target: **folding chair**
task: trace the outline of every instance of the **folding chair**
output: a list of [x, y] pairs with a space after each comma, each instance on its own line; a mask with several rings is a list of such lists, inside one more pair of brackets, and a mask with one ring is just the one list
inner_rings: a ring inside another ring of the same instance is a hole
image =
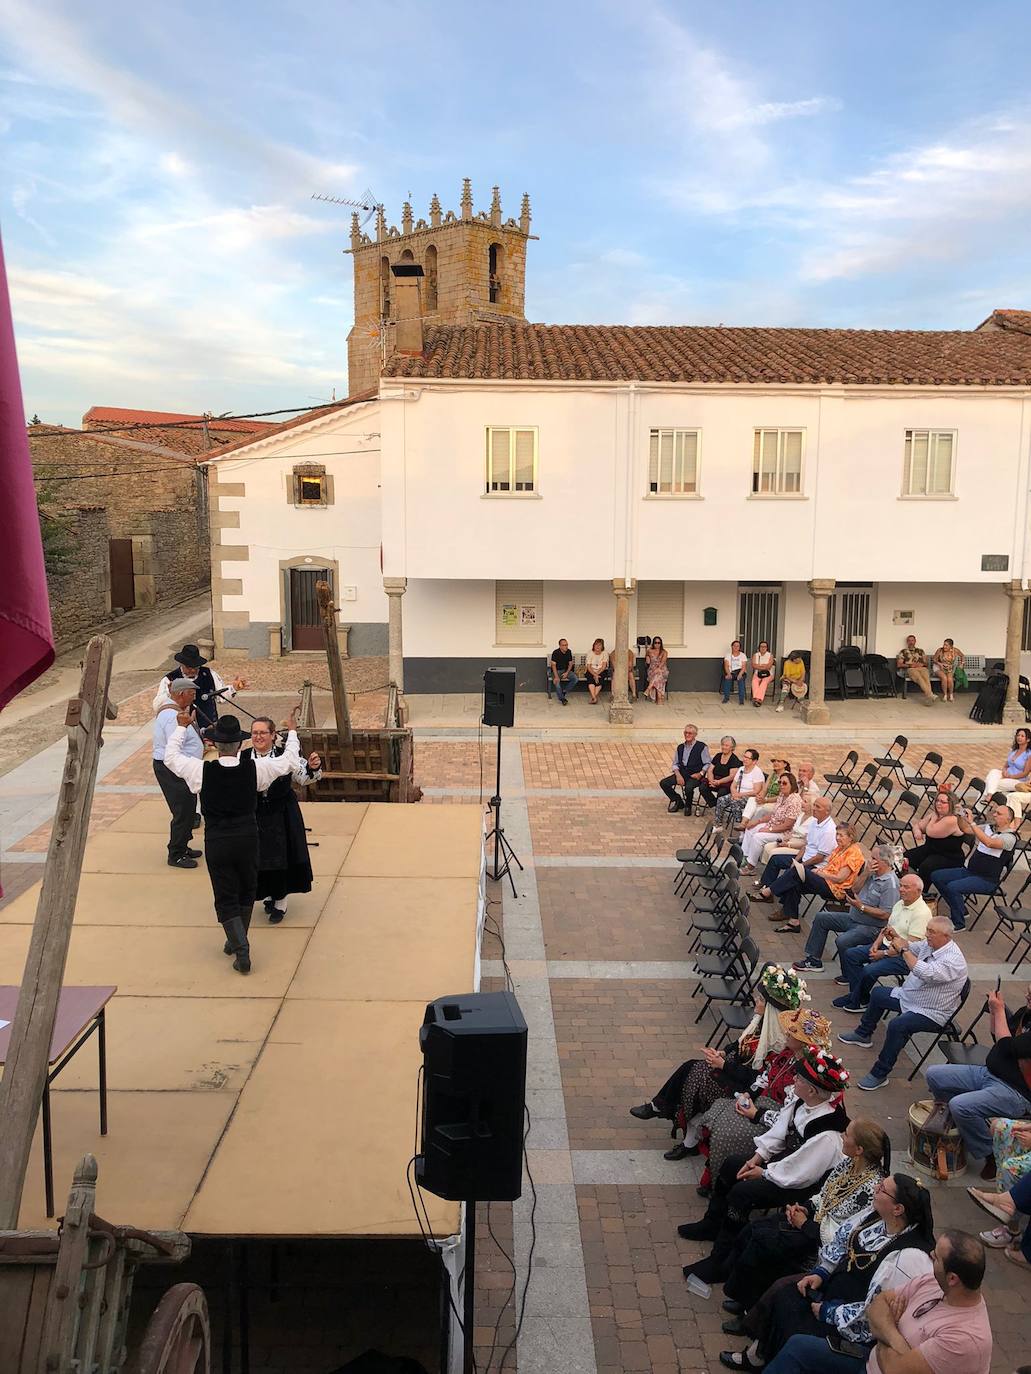
[[741, 936], [741, 924], [743, 920], [745, 934], [750, 933], [750, 903], [746, 893], [740, 892], [738, 898], [738, 910], [731, 918], [727, 926], [720, 930], [700, 931], [694, 944], [697, 951], [706, 954], [714, 954], [723, 953], [729, 945], [737, 942]]
[[1031, 885], [1031, 871], [1011, 899], [1007, 900], [1001, 888], [994, 895], [994, 909], [997, 916], [996, 924], [987, 938], [986, 945], [990, 943], [997, 933], [1004, 928], [1013, 939], [1007, 959], [1012, 956], [1021, 937], [1017, 932], [1021, 927], [1025, 932], [1031, 930], [1031, 908], [1020, 906], [1021, 898]]
[[830, 650], [825, 650], [825, 697], [835, 696], [844, 699], [844, 691], [842, 673], [837, 653]]
[[710, 826], [711, 841], [707, 847], [697, 846], [689, 850], [678, 850], [676, 856], [682, 865], [674, 883], [674, 895], [681, 896], [687, 883], [700, 876], [712, 873], [715, 869], [717, 860], [725, 842], [722, 836], [716, 835]]
[[937, 784], [937, 790], [944, 790], [952, 793], [956, 797], [962, 785], [965, 771], [960, 765], [952, 765], [944, 776]]
[[[738, 1004], [751, 1001], [753, 976], [760, 962], [760, 953], [756, 942], [750, 938], [742, 943], [741, 955], [743, 972], [740, 976], [728, 977], [706, 977], [701, 980], [700, 992], [704, 1002], [695, 1019], [695, 1024], [701, 1021], [714, 1003]], [[718, 1022], [708, 1040], [713, 1038], [719, 1028]]]
[[985, 780], [975, 776], [970, 779], [960, 796], [956, 798], [957, 807], [962, 806], [975, 814], [982, 803], [986, 785]]
[[[966, 919], [966, 929], [972, 931], [989, 907], [998, 903], [999, 898], [1005, 899], [1004, 886], [1015, 859], [1015, 850], [1004, 856], [999, 882], [994, 890], [986, 894], [970, 893], [965, 895], [965, 906], [968, 916], [973, 912], [973, 920]], [[1023, 892], [1023, 886], [1017, 896]]]
[[838, 650], [838, 658], [840, 678], [844, 698], [853, 697], [865, 698], [869, 696], [868, 680], [864, 669], [862, 653], [857, 646], [847, 645]]
[[839, 799], [844, 799], [843, 808], [840, 814], [841, 819], [848, 819], [849, 815], [853, 813], [858, 802], [864, 801], [868, 802], [872, 800], [872, 788], [878, 773], [876, 763], [868, 763], [860, 772], [855, 782], [846, 784], [840, 788]]
[[978, 1043], [975, 1029], [988, 1010], [987, 997], [979, 1011], [958, 1041], [948, 1041], [940, 1046], [947, 1063], [965, 1066], [984, 1066], [992, 1046]]
[[904, 773], [904, 766], [901, 761], [908, 744], [908, 739], [901, 735], [897, 735], [892, 743], [886, 751], [885, 756], [875, 757], [873, 761], [879, 768], [899, 771]]
[[[903, 777], [904, 784], [911, 790], [938, 790], [938, 777], [943, 761], [942, 755], [933, 751], [928, 751], [915, 772], [907, 778]], [[929, 768], [934, 771], [924, 771]]]
[[[916, 793], [906, 790], [900, 794], [891, 813], [877, 821], [877, 841], [883, 836], [893, 841], [901, 841], [902, 836], [910, 829], [913, 819], [920, 804], [920, 800]], [[904, 807], [908, 809], [906, 814], [902, 814]]]
[[836, 771], [824, 775], [824, 779], [828, 786], [826, 794], [828, 800], [832, 800], [842, 786], [850, 783], [854, 772], [858, 764], [858, 753], [854, 750], [850, 750]]
[[867, 675], [871, 696], [878, 698], [896, 697], [896, 692], [893, 669], [884, 656], [877, 654], [866, 654], [861, 662]]
[[[707, 976], [730, 977], [744, 971], [745, 966], [742, 960], [742, 951], [747, 940], [752, 939], [748, 919], [739, 913], [734, 918], [721, 949], [715, 952], [699, 953], [694, 956], [695, 967], [700, 977]], [[697, 995], [701, 985], [699, 981], [692, 994]]]
[[940, 1041], [961, 1041], [962, 1035], [956, 1023], [955, 1019], [967, 1001], [971, 990], [971, 981], [968, 977], [964, 982], [958, 1006], [948, 1019], [945, 1024], [932, 1033], [930, 1043], [912, 1070], [907, 1077], [907, 1081], [911, 1081], [921, 1069], [933, 1050], [938, 1046]]
[[856, 819], [857, 831], [862, 830], [857, 836], [860, 840], [873, 822], [888, 818], [891, 814], [887, 805], [893, 786], [891, 778], [886, 777], [880, 779], [872, 791], [868, 800], [860, 799], [856, 801], [851, 815]]
[[697, 909], [690, 915], [690, 924], [686, 933], [694, 937], [688, 952], [693, 954], [698, 945], [700, 936], [703, 932], [722, 933], [728, 930], [735, 911], [740, 907], [740, 888], [736, 879], [732, 879], [723, 889], [709, 898], [700, 898], [699, 903], [704, 903], [704, 909]]

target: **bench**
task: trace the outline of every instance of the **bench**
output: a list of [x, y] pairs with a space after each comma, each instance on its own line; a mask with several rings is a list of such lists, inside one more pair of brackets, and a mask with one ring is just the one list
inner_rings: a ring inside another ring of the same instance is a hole
[[[967, 676], [969, 689], [973, 688], [975, 684], [983, 684], [987, 679], [989, 667], [1000, 661], [997, 655], [990, 656], [984, 655], [964, 654], [964, 666]], [[896, 668], [895, 671], [896, 677], [901, 683], [901, 696], [905, 698], [909, 681], [908, 677]], [[940, 682], [940, 677], [937, 665], [930, 663], [930, 680]]]
[[[575, 690], [585, 685], [586, 669], [586, 654], [574, 654], [572, 666], [578, 680]], [[638, 657], [635, 662], [635, 675], [640, 691], [646, 686], [647, 676], [643, 658]], [[544, 660], [545, 681], [547, 696], [551, 697], [554, 691], [550, 654]], [[611, 688], [611, 675], [606, 681]]]

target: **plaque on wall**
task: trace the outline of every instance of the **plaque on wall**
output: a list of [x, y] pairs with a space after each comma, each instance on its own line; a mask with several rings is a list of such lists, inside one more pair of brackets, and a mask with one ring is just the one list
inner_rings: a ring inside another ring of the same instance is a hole
[[1002, 554], [986, 554], [981, 556], [981, 571], [988, 572], [1003, 572], [1009, 570], [1009, 556]]

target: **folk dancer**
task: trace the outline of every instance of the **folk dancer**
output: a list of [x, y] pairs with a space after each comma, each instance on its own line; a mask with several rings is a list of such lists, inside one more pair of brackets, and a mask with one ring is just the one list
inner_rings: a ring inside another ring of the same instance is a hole
[[[305, 759], [299, 757], [292, 773], [275, 779], [265, 789], [259, 788], [257, 814], [259, 849], [256, 899], [263, 902], [270, 923], [280, 923], [286, 914], [289, 894], [310, 892], [312, 885], [312, 873], [303, 818], [293, 784], [308, 786], [321, 778], [322, 764], [320, 756], [313, 752]], [[286, 746], [277, 739], [275, 723], [268, 717], [258, 717], [252, 722], [250, 750], [244, 749], [244, 757], [250, 752], [256, 760], [283, 756]], [[291, 729], [296, 727], [295, 712], [290, 717]]]
[[171, 670], [161, 681], [152, 704], [155, 712], [172, 703], [169, 692], [171, 680], [175, 677], [186, 677], [192, 679], [196, 692], [195, 709], [198, 729], [202, 730], [215, 724], [218, 714], [217, 708], [219, 700], [232, 698], [237, 692], [246, 688], [247, 684], [242, 677], [237, 676], [227, 684], [200, 653], [197, 645], [188, 643], [172, 657], [179, 668]]
[[[167, 861], [169, 866], [184, 869], [195, 869], [203, 851], [189, 847], [197, 808], [195, 799], [184, 780], [169, 770], [164, 761], [168, 739], [177, 728], [177, 718], [179, 711], [189, 715], [195, 699], [195, 685], [193, 679], [175, 676], [169, 683], [170, 703], [159, 710], [153, 720], [153, 772], [171, 813]], [[199, 760], [203, 757], [203, 743], [195, 727], [191, 725], [185, 732], [181, 753]]]
[[215, 913], [225, 932], [224, 953], [235, 955], [233, 966], [239, 973], [249, 973], [251, 967], [248, 934], [257, 883], [258, 833], [256, 816], [259, 790], [296, 769], [300, 753], [296, 732], [290, 727], [283, 755], [256, 759], [252, 753], [242, 760], [239, 755], [240, 744], [248, 738], [234, 715], [221, 717], [207, 736], [218, 752], [218, 758], [205, 762], [182, 753], [185, 735], [194, 722], [193, 710], [178, 712], [176, 730], [170, 735], [165, 752], [165, 767], [184, 780], [192, 793], [198, 794], [205, 823], [205, 856], [213, 893]]

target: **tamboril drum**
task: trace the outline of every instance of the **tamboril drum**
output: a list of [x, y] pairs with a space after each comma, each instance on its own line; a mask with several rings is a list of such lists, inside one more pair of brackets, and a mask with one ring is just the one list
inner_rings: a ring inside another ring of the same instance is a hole
[[936, 1129], [927, 1130], [926, 1125], [935, 1105], [931, 1099], [917, 1100], [909, 1107], [910, 1158], [915, 1167], [942, 1182], [965, 1172], [967, 1165], [965, 1146], [951, 1117], [944, 1131]]

